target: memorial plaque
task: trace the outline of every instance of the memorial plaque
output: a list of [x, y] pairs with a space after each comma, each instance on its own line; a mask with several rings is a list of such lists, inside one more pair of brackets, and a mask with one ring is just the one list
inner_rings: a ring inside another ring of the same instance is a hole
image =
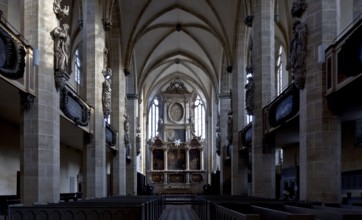
[[110, 126], [107, 122], [105, 130], [106, 142], [109, 146], [115, 146], [116, 144], [116, 131], [113, 130], [111, 126]]
[[87, 126], [89, 121], [90, 116], [90, 112], [88, 108], [80, 99], [65, 88], [64, 88], [61, 93], [60, 100], [60, 108], [66, 116], [72, 120], [76, 125]]

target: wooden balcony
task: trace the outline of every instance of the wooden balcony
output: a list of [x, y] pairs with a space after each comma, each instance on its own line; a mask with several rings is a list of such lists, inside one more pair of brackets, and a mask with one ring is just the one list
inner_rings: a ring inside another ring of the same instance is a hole
[[351, 24], [325, 51], [326, 55], [326, 95], [330, 109], [338, 114], [342, 116], [347, 114], [351, 115], [351, 109], [362, 109], [362, 100], [356, 97], [362, 92], [362, 14], [354, 20]]

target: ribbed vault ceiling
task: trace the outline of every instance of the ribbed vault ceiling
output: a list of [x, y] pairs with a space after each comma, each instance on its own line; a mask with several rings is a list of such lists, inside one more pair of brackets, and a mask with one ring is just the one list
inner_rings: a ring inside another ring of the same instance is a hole
[[125, 67], [131, 69], [136, 78], [138, 92], [143, 94], [148, 100], [158, 91], [169, 85], [169, 81], [178, 77], [185, 83], [189, 90], [196, 90], [205, 99], [211, 98], [212, 91], [218, 92], [220, 75], [226, 72], [226, 66], [232, 63], [232, 54], [235, 47], [237, 34], [237, 25], [240, 20], [241, 0], [229, 0], [225, 1], [215, 0], [166, 0], [138, 1], [119, 0], [120, 13], [123, 55]]

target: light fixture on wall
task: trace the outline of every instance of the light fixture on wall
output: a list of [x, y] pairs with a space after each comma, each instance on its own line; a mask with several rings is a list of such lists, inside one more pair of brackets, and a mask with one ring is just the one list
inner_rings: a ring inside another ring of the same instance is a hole
[[39, 66], [39, 49], [38, 48], [34, 48], [33, 51], [33, 65], [35, 66]]

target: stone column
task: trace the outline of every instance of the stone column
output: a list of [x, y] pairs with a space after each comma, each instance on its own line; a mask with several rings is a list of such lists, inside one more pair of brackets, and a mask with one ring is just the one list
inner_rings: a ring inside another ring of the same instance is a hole
[[112, 101], [111, 124], [114, 128], [114, 129], [118, 131], [117, 142], [116, 148], [118, 149], [117, 154], [113, 157], [112, 164], [113, 162], [112, 184], [113, 188], [112, 191], [112, 195], [126, 195], [126, 151], [124, 141], [124, 126], [123, 122], [125, 111], [125, 76], [123, 70], [120, 69], [119, 65], [117, 66], [119, 59], [118, 53], [114, 53], [112, 57], [113, 57], [115, 65], [112, 68], [113, 73], [112, 80]]
[[113, 73], [112, 78], [112, 97], [111, 124], [114, 129], [118, 131], [117, 142], [116, 148], [118, 149], [116, 154], [112, 160], [113, 167], [112, 180], [112, 195], [116, 196], [119, 195], [126, 195], [126, 151], [124, 143], [124, 116], [125, 112], [126, 92], [126, 72], [125, 74], [121, 53], [121, 46], [119, 41], [121, 32], [119, 28], [120, 26], [119, 16], [118, 12], [113, 12], [112, 23], [112, 27], [109, 33], [108, 37], [110, 37], [109, 42], [108, 48], [110, 52], [110, 65]]
[[239, 141], [238, 131], [242, 130], [246, 126], [245, 95], [245, 89], [246, 73], [247, 59], [244, 59], [247, 55], [245, 48], [247, 48], [248, 39], [251, 28], [246, 29], [247, 27], [244, 23], [240, 23], [238, 29], [238, 36], [239, 36], [237, 48], [235, 53], [237, 54], [232, 74], [233, 79], [232, 83], [233, 91], [239, 91], [232, 94], [233, 104], [233, 128], [235, 128], [233, 132], [232, 169], [232, 195], [247, 195], [248, 190], [247, 177], [248, 170], [245, 165], [245, 161], [240, 157], [239, 148], [241, 145]]
[[230, 109], [230, 98], [231, 98], [229, 93], [221, 93], [223, 94], [219, 94], [219, 98], [220, 126], [220, 136], [221, 140], [220, 147], [221, 145], [220, 160], [220, 169], [221, 173], [220, 178], [220, 190], [221, 194], [224, 194], [224, 183], [225, 179], [231, 180], [230, 179], [230, 173], [225, 173], [225, 160], [227, 157], [226, 151], [227, 141], [227, 130], [228, 124], [227, 126], [228, 117], [228, 113]]
[[39, 58], [40, 64], [36, 70], [37, 77], [36, 88], [36, 96], [34, 104], [32, 108], [29, 112], [24, 112], [22, 125], [23, 127], [23, 135], [21, 147], [21, 187], [20, 192], [22, 204], [29, 205], [36, 203], [59, 202], [60, 162], [60, 142], [59, 138], [60, 134], [60, 123], [59, 116], [60, 112], [59, 105], [59, 95], [55, 87], [54, 79], [53, 58], [53, 41], [49, 33], [53, 28], [57, 26], [57, 21], [53, 11], [53, 1], [45, 1], [40, 3], [39, 1], [25, 1], [24, 6], [24, 19], [25, 25], [24, 36], [29, 40], [29, 44], [35, 48], [39, 48]]
[[127, 106], [126, 106], [129, 119], [129, 136], [131, 145], [131, 149], [130, 154], [131, 161], [127, 162], [126, 167], [126, 173], [127, 171], [126, 177], [127, 181], [126, 182], [127, 195], [137, 195], [137, 163], [136, 142], [135, 140], [136, 136], [137, 121], [138, 111], [138, 95], [129, 95], [128, 93], [127, 102]]
[[252, 195], [259, 197], [275, 198], [275, 149], [266, 145], [263, 141], [264, 137], [263, 130], [263, 114], [262, 109], [271, 99], [275, 93], [274, 84], [274, 75], [275, 70], [274, 51], [274, 8], [273, 1], [267, 0], [261, 0], [259, 1], [255, 1], [254, 9], [253, 32], [254, 78], [255, 86], [255, 92], [254, 96], [255, 104], [253, 121], [252, 166]]
[[105, 132], [105, 123], [103, 115], [102, 98], [102, 85], [104, 78], [102, 73], [104, 62], [104, 56], [105, 43], [104, 39], [105, 35], [103, 30], [102, 17], [98, 3], [96, 0], [88, 0], [84, 2], [83, 16], [84, 14], [83, 31], [82, 30], [83, 37], [83, 69], [86, 74], [86, 97], [87, 101], [94, 109], [94, 113], [91, 117], [90, 130], [93, 136], [89, 144], [84, 147], [85, 187], [85, 198], [98, 198], [106, 196], [106, 155]]
[[318, 57], [314, 55], [317, 54], [319, 45], [331, 43], [337, 34], [336, 23], [336, 1], [320, 0], [322, 1], [308, 1], [308, 6], [301, 20], [306, 22], [307, 26], [307, 43], [306, 66], [306, 79], [305, 88], [300, 91], [300, 144], [299, 148], [300, 152], [300, 200], [308, 201], [341, 202], [341, 197], [340, 193], [341, 187], [341, 131], [340, 122], [337, 116], [333, 115], [328, 109], [325, 97], [325, 74], [323, 64], [318, 64]]

